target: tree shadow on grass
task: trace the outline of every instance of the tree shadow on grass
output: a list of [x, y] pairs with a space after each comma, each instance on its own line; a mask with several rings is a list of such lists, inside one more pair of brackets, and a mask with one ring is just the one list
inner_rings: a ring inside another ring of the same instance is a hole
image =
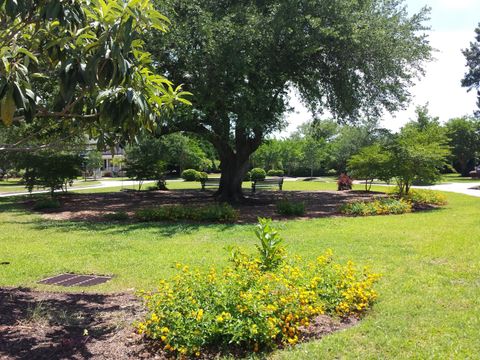
[[[94, 344], [111, 338], [119, 332], [119, 319], [125, 321], [124, 325], [130, 327], [126, 332], [132, 332], [131, 323], [137, 315], [138, 305], [132, 295], [67, 294], [31, 292], [27, 289], [0, 289], [0, 358], [25, 359], [91, 358], [98, 349]], [[106, 357], [113, 351], [119, 350], [106, 348], [105, 353]]]
[[[34, 230], [49, 230], [53, 229], [64, 232], [77, 231], [82, 231], [89, 232], [93, 231], [110, 235], [124, 235], [141, 230], [154, 231], [165, 237], [170, 237], [176, 235], [183, 234], [188, 235], [197, 232], [202, 229], [210, 228], [216, 231], [226, 231], [241, 225], [237, 224], [224, 224], [220, 223], [214, 224], [200, 223], [178, 222], [174, 223], [170, 222], [106, 222], [76, 221], [67, 221], [51, 220], [35, 219], [29, 223]], [[23, 226], [26, 223], [22, 222]]]

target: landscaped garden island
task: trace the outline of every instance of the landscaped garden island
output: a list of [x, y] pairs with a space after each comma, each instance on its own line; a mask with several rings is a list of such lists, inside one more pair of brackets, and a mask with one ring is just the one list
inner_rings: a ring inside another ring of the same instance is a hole
[[459, 2], [424, 0], [426, 7], [413, 0], [273, 0], [251, 1], [193, 0], [0, 0], [0, 341], [0, 359], [384, 359], [475, 359], [480, 352], [480, 278], [479, 215], [480, 103], [480, 24], [473, 39], [462, 36], [474, 28], [480, 8], [476, 1]]

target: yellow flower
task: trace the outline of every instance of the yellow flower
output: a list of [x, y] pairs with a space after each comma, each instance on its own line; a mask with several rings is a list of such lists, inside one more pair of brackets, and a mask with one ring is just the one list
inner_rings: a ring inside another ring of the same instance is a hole
[[196, 319], [198, 320], [196, 321], [200, 321], [203, 317], [204, 311], [203, 309], [199, 309], [197, 313]]

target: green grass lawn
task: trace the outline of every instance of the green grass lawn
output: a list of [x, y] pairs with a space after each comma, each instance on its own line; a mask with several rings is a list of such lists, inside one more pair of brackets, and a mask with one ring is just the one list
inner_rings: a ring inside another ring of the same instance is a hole
[[[368, 266], [384, 275], [378, 286], [379, 300], [370, 313], [357, 326], [289, 350], [278, 351], [271, 356], [276, 359], [407, 358], [477, 358], [480, 351], [479, 329], [480, 323], [480, 199], [446, 192], [450, 204], [440, 210], [402, 215], [359, 218], [339, 218], [300, 220], [279, 223], [289, 252], [311, 259], [330, 247], [341, 261], [351, 259], [356, 263]], [[73, 290], [37, 285], [39, 279], [66, 271], [115, 275], [114, 280], [86, 291], [110, 292], [153, 288], [160, 278], [173, 276], [176, 261], [203, 268], [211, 266], [220, 267], [225, 266], [229, 252], [225, 249], [234, 244], [253, 252], [255, 241], [252, 225], [128, 224], [96, 224], [46, 221], [14, 204], [11, 199], [0, 199], [0, 262], [8, 261], [11, 265], [0, 265], [0, 286], [23, 286], [46, 290]], [[307, 190], [334, 189], [336, 184], [317, 182], [285, 182], [285, 190]], [[187, 186], [198, 188], [198, 183], [169, 183], [170, 188]]]

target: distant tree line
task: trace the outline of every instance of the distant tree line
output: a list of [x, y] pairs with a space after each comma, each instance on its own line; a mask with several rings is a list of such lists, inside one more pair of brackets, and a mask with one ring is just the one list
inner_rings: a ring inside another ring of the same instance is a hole
[[[281, 169], [289, 176], [313, 176], [336, 175], [349, 170], [349, 160], [356, 155], [356, 160], [372, 156], [382, 157], [382, 151], [392, 146], [396, 139], [412, 139], [416, 136], [411, 129], [415, 127], [437, 133], [437, 138], [429, 134], [429, 140], [440, 143], [449, 150], [444, 155], [445, 163], [440, 170], [444, 172], [456, 171], [464, 176], [468, 175], [480, 161], [480, 119], [473, 117], [461, 117], [452, 119], [441, 125], [437, 119], [429, 115], [426, 107], [418, 107], [417, 112], [417, 118], [406, 125], [397, 133], [381, 127], [374, 121], [364, 121], [354, 125], [342, 125], [332, 120], [314, 120], [300, 126], [297, 131], [287, 138], [267, 140], [251, 157], [252, 167], [260, 167], [266, 170], [275, 169]], [[421, 152], [419, 148], [415, 152]]]

